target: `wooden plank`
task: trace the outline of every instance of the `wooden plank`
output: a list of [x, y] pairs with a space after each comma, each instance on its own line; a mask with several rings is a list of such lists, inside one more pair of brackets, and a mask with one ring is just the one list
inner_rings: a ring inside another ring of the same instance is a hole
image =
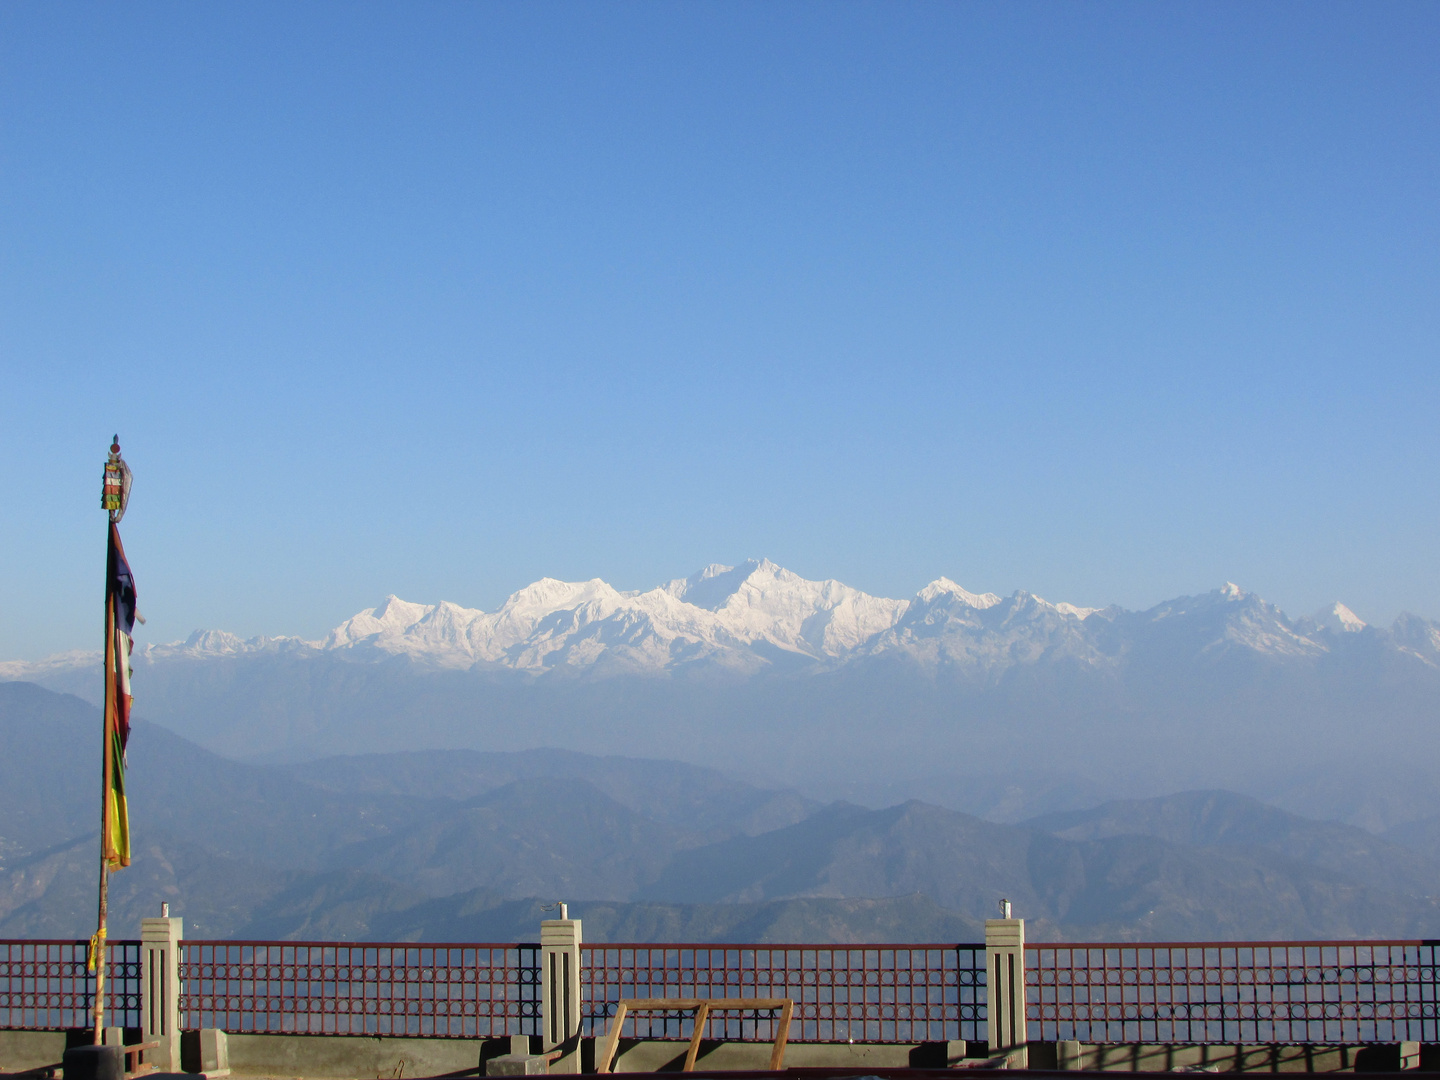
[[710, 1006], [712, 1011], [718, 1011], [728, 1009], [779, 1009], [792, 999], [785, 998], [727, 998], [719, 998], [697, 999], [697, 1004], [700, 999]]
[[705, 1026], [710, 1011], [708, 1002], [701, 1002], [695, 1010], [693, 1032], [682, 1072], [692, 1072], [694, 1067]]
[[158, 1049], [161, 1044], [158, 1040], [136, 1044], [131, 1044], [123, 1046], [124, 1058], [128, 1065], [125, 1074], [128, 1079], [154, 1072], [158, 1070], [158, 1065], [143, 1063], [143, 1051]]
[[621, 999], [621, 1003], [626, 1005], [631, 1011], [646, 1010], [680, 1010], [697, 1008], [702, 1002], [712, 999], [690, 998], [647, 998], [645, 999]]
[[622, 999], [617, 1006], [616, 1012], [612, 1020], [612, 1025], [601, 1060], [596, 1063], [596, 1071], [601, 1074], [610, 1072], [617, 1048], [627, 1008], [627, 1002]]
[[769, 1068], [773, 1071], [778, 1071], [782, 1069], [785, 1052], [793, 1010], [793, 1001], [787, 998], [783, 1000], [781, 1016], [778, 1022]]
[[682, 1072], [693, 1071], [705, 1026], [711, 1012], [738, 1010], [781, 1010], [771, 1057], [771, 1070], [778, 1070], [782, 1067], [793, 1009], [793, 1000], [787, 998], [646, 998], [644, 999], [619, 999], [603, 1051], [596, 1063], [596, 1072], [603, 1074], [612, 1072], [624, 1019], [629, 1011], [694, 1011], [696, 1019]]

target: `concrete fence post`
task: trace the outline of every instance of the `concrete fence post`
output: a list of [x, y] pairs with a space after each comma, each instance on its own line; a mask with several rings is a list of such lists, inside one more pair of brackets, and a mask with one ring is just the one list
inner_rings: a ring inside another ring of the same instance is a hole
[[989, 1054], [993, 1057], [1005, 1054], [1010, 1067], [1027, 1068], [1028, 1064], [1026, 1024], [1026, 989], [1024, 919], [1003, 918], [986, 920], [987, 998], [987, 1017]]
[[581, 1071], [580, 1039], [581, 1017], [581, 920], [568, 918], [567, 906], [562, 903], [559, 907], [560, 918], [541, 921], [542, 1043], [544, 1052], [559, 1050], [563, 1053], [551, 1066], [551, 1072], [577, 1073]]
[[140, 985], [142, 1042], [158, 1041], [161, 1045], [158, 1051], [147, 1052], [146, 1059], [157, 1064], [161, 1072], [181, 1072], [179, 999], [180, 993], [179, 964], [183, 922], [180, 917], [142, 918], [141, 935], [141, 974]]

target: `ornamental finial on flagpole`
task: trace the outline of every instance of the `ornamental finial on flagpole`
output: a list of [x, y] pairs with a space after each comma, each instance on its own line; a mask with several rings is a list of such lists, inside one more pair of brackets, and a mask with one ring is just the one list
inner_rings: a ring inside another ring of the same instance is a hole
[[117, 433], [113, 439], [104, 469], [101, 507], [109, 512], [110, 520], [117, 524], [123, 517], [128, 502], [132, 481], [131, 471], [121, 456]]

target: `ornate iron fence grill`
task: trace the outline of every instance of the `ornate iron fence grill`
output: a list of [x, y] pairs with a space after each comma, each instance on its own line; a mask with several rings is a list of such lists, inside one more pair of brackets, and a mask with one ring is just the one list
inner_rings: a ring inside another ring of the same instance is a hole
[[467, 945], [428, 945], [409, 943], [320, 943], [189, 941], [181, 943], [182, 1026], [188, 1029], [211, 1027], [237, 1032], [477, 1038], [540, 1034], [540, 974], [538, 946], [509, 944]]
[[[1440, 1041], [1440, 1000], [1436, 941], [1039, 945], [1027, 948], [1028, 1035], [1037, 1041], [1270, 1043]], [[540, 957], [537, 945], [185, 941], [181, 946], [182, 1024], [241, 1032], [423, 1036], [474, 1038], [540, 1033]], [[636, 945], [584, 946], [582, 1033], [600, 1035], [620, 997], [791, 997], [797, 1004], [790, 1038], [799, 1041], [913, 1042], [985, 1038], [985, 949], [978, 945], [813, 947], [774, 945]], [[0, 940], [0, 1027], [11, 1029], [83, 1028], [89, 1024], [94, 976], [85, 969], [87, 941], [67, 940]], [[106, 1007], [115, 1026], [139, 1027], [141, 942], [110, 941]], [[768, 1040], [774, 1036], [771, 1016], [724, 1014], [711, 1018], [706, 1034], [717, 1039]], [[670, 1014], [627, 1019], [627, 1037], [688, 1039], [689, 1020]]]
[[[620, 998], [673, 997], [789, 997], [796, 1003], [789, 1040], [805, 1042], [915, 1042], [984, 1038], [985, 951], [983, 945], [917, 945], [833, 947], [770, 945], [583, 945], [581, 1035], [602, 1035]], [[774, 1016], [729, 1014], [711, 1016], [707, 1038], [766, 1042], [774, 1039]], [[693, 1029], [690, 1018], [674, 1013], [626, 1017], [625, 1036], [648, 1039], [688, 1039]]]
[[[88, 940], [0, 940], [0, 1028], [19, 1030], [47, 1030], [81, 1028], [91, 1026], [95, 975], [87, 970]], [[106, 1024], [115, 1026], [140, 1027], [140, 942], [114, 939], [107, 944], [106, 991]]]
[[1219, 943], [1040, 945], [1027, 949], [1029, 1037], [1039, 1041], [1199, 1043], [1208, 1042], [1263, 1043], [1437, 1041], [1437, 942], [1398, 942]]

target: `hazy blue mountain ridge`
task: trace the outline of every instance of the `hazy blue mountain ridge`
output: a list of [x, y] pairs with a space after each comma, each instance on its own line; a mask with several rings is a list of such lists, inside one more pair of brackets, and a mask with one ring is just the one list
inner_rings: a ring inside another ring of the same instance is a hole
[[[1422, 854], [1346, 826], [1310, 821], [1225, 792], [1184, 793], [1167, 799], [1121, 802], [1009, 826], [914, 800], [876, 809], [839, 802], [813, 809], [791, 793], [768, 791], [677, 762], [556, 755], [555, 775], [545, 775], [544, 755], [407, 753], [280, 766], [230, 763], [155, 725], [137, 724], [130, 748], [135, 865], [115, 875], [112, 899], [119, 936], [165, 899], [197, 937], [413, 938], [438, 935], [477, 941], [518, 926], [545, 902], [568, 899], [594, 941], [606, 935], [851, 941], [970, 934], [1005, 895], [1025, 917], [1036, 940], [1173, 939], [1271, 937], [1437, 936], [1436, 866]], [[28, 781], [0, 787], [0, 821], [13, 822], [0, 875], [0, 934], [84, 937], [92, 920], [97, 841], [84, 809], [97, 800], [98, 712], [80, 701], [21, 684], [0, 685], [0, 733], [5, 773]], [[759, 829], [745, 810], [750, 804], [798, 816], [775, 829]]]
[[[1403, 615], [1388, 629], [1369, 626], [1339, 604], [1316, 615], [1296, 619], [1234, 585], [1133, 611], [1052, 603], [1024, 591], [1006, 597], [971, 593], [943, 577], [905, 601], [877, 598], [834, 581], [809, 581], [761, 559], [736, 567], [715, 566], [648, 592], [621, 593], [598, 579], [577, 584], [544, 579], [514, 594], [495, 613], [394, 599], [360, 613], [317, 642], [272, 638], [243, 641], [215, 630], [137, 652], [137, 709], [182, 735], [234, 759], [295, 762], [336, 755], [420, 750], [520, 751], [559, 745], [596, 757], [628, 752], [717, 766], [764, 787], [796, 788], [822, 803], [865, 784], [907, 797], [936, 764], [972, 776], [1055, 771], [1122, 796], [1142, 797], [1186, 787], [1240, 789], [1271, 801], [1294, 790], [1303, 799], [1304, 778], [1327, 771], [1379, 769], [1440, 754], [1440, 624]], [[1386, 795], [1379, 787], [1359, 798], [1336, 791], [1353, 823], [1387, 826], [1440, 813], [1435, 786], [1400, 777], [1413, 797], [1379, 807]], [[83, 657], [0, 664], [0, 677], [31, 679], [93, 697], [98, 684]], [[796, 807], [757, 820], [754, 827], [783, 824]]]
[[1049, 814], [1027, 820], [1024, 825], [1069, 840], [1098, 840], [1122, 836], [1151, 836], [1173, 843], [1272, 852], [1287, 859], [1324, 868], [1382, 890], [1420, 896], [1440, 895], [1440, 863], [1413, 850], [1358, 828], [1335, 822], [1319, 822], [1267, 805], [1249, 797], [1225, 791], [1194, 791], [1144, 800], [1118, 800], [1085, 810]]
[[528, 780], [582, 779], [617, 802], [643, 815], [662, 816], [668, 824], [709, 839], [735, 832], [756, 833], [801, 820], [821, 804], [792, 791], [767, 789], [736, 781], [712, 769], [676, 762], [664, 763], [612, 755], [600, 756], [548, 748], [506, 753], [459, 750], [431, 750], [334, 757], [292, 766], [289, 772], [307, 782], [332, 791], [421, 796], [443, 791], [450, 798], [465, 799]]

